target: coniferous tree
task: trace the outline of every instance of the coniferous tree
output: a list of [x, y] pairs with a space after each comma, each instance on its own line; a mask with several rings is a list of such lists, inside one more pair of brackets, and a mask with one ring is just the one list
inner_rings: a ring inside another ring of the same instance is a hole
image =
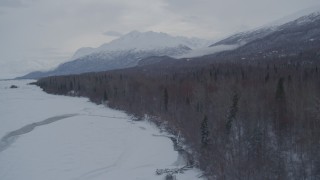
[[71, 80], [70, 85], [70, 89], [73, 90], [73, 82]]
[[277, 87], [276, 90], [276, 100], [279, 101], [283, 101], [285, 98], [285, 93], [283, 83], [284, 83], [284, 79], [282, 78], [281, 77], [278, 81]]
[[270, 78], [270, 76], [268, 72], [267, 75], [265, 77], [265, 82], [268, 82]]
[[201, 140], [202, 146], [207, 146], [209, 142], [209, 134], [208, 121], [207, 116], [205, 116], [201, 123]]
[[276, 122], [276, 126], [279, 130], [283, 130], [288, 124], [287, 112], [286, 101], [284, 86], [284, 78], [280, 78], [277, 85], [276, 92], [275, 96], [277, 104], [276, 105], [277, 109], [276, 114], [277, 112]]
[[232, 101], [232, 106], [230, 108], [229, 112], [227, 116], [226, 128], [228, 135], [230, 132], [232, 127], [232, 123], [236, 117], [236, 116], [238, 109], [238, 105], [239, 97], [237, 93], [236, 92], [233, 96]]
[[108, 100], [108, 96], [106, 91], [104, 91], [104, 93], [103, 100], [106, 101]]
[[168, 97], [169, 99], [168, 94], [167, 88], [165, 88], [164, 93], [164, 104], [166, 112], [168, 109]]

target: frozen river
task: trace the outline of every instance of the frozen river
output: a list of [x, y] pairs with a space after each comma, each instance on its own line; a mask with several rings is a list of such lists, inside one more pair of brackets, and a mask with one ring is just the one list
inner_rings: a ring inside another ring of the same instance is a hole
[[[26, 84], [32, 81], [0, 81], [0, 180], [66, 180], [117, 179], [130, 180], [137, 179], [141, 180], [164, 179], [164, 175], [158, 176], [154, 173], [157, 169], [182, 167], [183, 163], [177, 162], [178, 154], [174, 149], [170, 139], [162, 136], [158, 129], [146, 121], [132, 121], [129, 115], [122, 112], [88, 102], [88, 99], [45, 94], [39, 87]], [[177, 175], [177, 179], [188, 180], [195, 180], [200, 173], [197, 169], [192, 169], [182, 174]], [[8, 88], [14, 84], [20, 88], [14, 89]]]

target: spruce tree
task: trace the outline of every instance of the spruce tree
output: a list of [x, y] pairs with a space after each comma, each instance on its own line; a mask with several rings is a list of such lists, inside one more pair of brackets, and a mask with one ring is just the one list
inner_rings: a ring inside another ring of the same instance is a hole
[[284, 101], [285, 99], [285, 94], [284, 87], [283, 82], [284, 84], [284, 78], [280, 78], [278, 81], [277, 87], [276, 90], [276, 100], [279, 101]]
[[236, 92], [233, 96], [232, 100], [232, 104], [230, 108], [229, 112], [227, 116], [226, 128], [227, 134], [229, 134], [231, 130], [232, 126], [232, 123], [236, 117], [236, 115], [238, 111], [238, 105], [239, 97], [237, 93]]
[[103, 100], [106, 101], [108, 100], [108, 96], [106, 91], [104, 91], [104, 93]]
[[207, 146], [209, 142], [209, 134], [208, 121], [207, 116], [205, 116], [201, 123], [201, 142], [203, 146]]
[[168, 92], [166, 87], [164, 90], [164, 104], [166, 112], [168, 109], [168, 100], [169, 96], [168, 98]]
[[284, 78], [280, 78], [278, 81], [278, 82], [275, 95], [276, 103], [276, 127], [280, 130], [284, 130], [288, 125], [287, 109], [285, 92], [284, 85]]

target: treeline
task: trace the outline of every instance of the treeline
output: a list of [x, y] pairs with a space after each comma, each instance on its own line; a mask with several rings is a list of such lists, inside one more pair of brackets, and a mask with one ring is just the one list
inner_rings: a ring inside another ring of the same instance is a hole
[[148, 67], [142, 67], [106, 72], [43, 78], [36, 83], [48, 93], [89, 97], [93, 101], [97, 103], [107, 103], [110, 107], [124, 110], [138, 117], [142, 117], [146, 114], [153, 117], [162, 123], [167, 123], [173, 133], [180, 133], [192, 149], [200, 167], [209, 179], [271, 179], [295, 179], [299, 180], [306, 179], [315, 180], [320, 178], [320, 69], [316, 66], [307, 66], [299, 64], [264, 64], [246, 65], [234, 63], [215, 63], [210, 65], [193, 67], [170, 67], [166, 68]]

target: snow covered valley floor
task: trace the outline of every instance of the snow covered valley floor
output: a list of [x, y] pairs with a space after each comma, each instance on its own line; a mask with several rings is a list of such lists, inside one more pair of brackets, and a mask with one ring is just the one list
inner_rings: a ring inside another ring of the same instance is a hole
[[[88, 99], [63, 96], [49, 95], [36, 86], [26, 85], [32, 81], [0, 81], [0, 180], [7, 180], [86, 180], [102, 180], [110, 179], [131, 180], [135, 179], [143, 180], [164, 179], [164, 175], [156, 175], [156, 169], [183, 167], [184, 163], [176, 163], [180, 156], [174, 150], [172, 141], [166, 137], [153, 125], [145, 121], [132, 121], [129, 115], [122, 112], [88, 102]], [[181, 174], [176, 175], [178, 180], [199, 179], [200, 170], [191, 169]], [[13, 84], [19, 87], [15, 89], [9, 88]]]

